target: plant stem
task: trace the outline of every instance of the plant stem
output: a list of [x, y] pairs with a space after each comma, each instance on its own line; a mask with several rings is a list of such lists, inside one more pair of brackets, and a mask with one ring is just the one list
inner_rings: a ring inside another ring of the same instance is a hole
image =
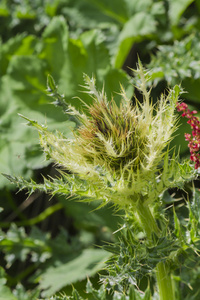
[[160, 233], [160, 231], [152, 214], [150, 210], [148, 205], [146, 204], [144, 205], [142, 201], [139, 201], [137, 208], [137, 212], [139, 216], [141, 222], [143, 226], [146, 233], [148, 239], [151, 240], [151, 237], [152, 233], [156, 233], [159, 237]]
[[175, 300], [174, 293], [174, 291], [172, 281], [171, 274], [172, 273], [168, 272], [168, 268], [165, 263], [161, 262], [160, 262], [157, 264], [156, 271], [157, 282], [159, 291], [160, 300]]
[[[165, 262], [159, 262], [156, 267], [156, 275], [159, 292], [160, 298], [158, 299], [163, 300], [175, 300], [174, 295], [174, 291], [170, 271], [167, 266]], [[154, 218], [148, 205], [143, 203], [141, 198], [138, 204], [137, 208], [137, 212], [139, 217], [147, 236], [147, 238], [150, 242], [152, 239], [152, 233], [154, 233], [160, 236], [160, 231]]]
[[[58, 203], [54, 205], [49, 207], [45, 210], [42, 212], [37, 216], [31, 219], [24, 220], [16, 222], [15, 221], [15, 225], [20, 226], [32, 226], [40, 222], [41, 222], [51, 215], [55, 212], [63, 208], [63, 205], [60, 203]], [[2, 228], [6, 228], [10, 227], [10, 222], [0, 222], [0, 227]]]

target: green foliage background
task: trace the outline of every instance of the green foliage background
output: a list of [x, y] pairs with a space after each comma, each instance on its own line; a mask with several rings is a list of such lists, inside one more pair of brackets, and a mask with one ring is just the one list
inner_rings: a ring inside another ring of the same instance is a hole
[[[0, 0], [0, 132], [0, 172], [20, 176], [27, 179], [31, 177], [39, 183], [42, 179], [41, 174], [56, 176], [56, 171], [53, 165], [46, 160], [38, 145], [38, 134], [24, 124], [18, 113], [47, 124], [50, 130], [58, 130], [70, 137], [75, 124], [61, 112], [60, 108], [52, 105], [53, 100], [46, 94], [46, 81], [48, 73], [52, 75], [68, 103], [72, 103], [80, 110], [85, 108], [75, 96], [82, 97], [87, 104], [91, 103], [91, 99], [82, 93], [83, 73], [96, 76], [98, 89], [104, 87], [109, 99], [113, 96], [118, 104], [120, 100], [120, 82], [123, 86], [129, 97], [133, 97], [134, 81], [130, 68], [135, 68], [138, 54], [145, 67], [150, 68], [151, 81], [149, 83], [154, 86], [152, 94], [155, 99], [168, 85], [181, 84], [187, 93], [182, 94], [190, 107], [198, 109], [200, 105], [199, 89], [200, 73], [199, 47], [200, 43], [199, 28], [200, 0], [165, 0], [161, 1], [145, 0], [45, 0], [28, 1], [24, 0]], [[1, 175], [0, 180], [1, 231], [0, 246], [1, 251], [0, 258], [0, 299], [45, 299], [60, 291], [70, 293], [72, 283], [82, 295], [87, 276], [92, 278], [94, 286], [98, 286], [98, 272], [110, 254], [97, 246], [115, 240], [115, 235], [111, 234], [120, 226], [120, 212], [113, 215], [112, 206], [96, 212], [94, 204], [88, 205], [57, 197], [50, 200], [49, 196], [37, 192], [27, 199], [23, 192], [16, 194], [17, 190]], [[182, 157], [189, 154], [183, 133], [189, 130], [188, 124], [182, 123], [172, 144], [179, 146]], [[194, 287], [200, 272], [199, 266], [193, 275]], [[193, 292], [189, 295], [190, 299], [198, 299]]]

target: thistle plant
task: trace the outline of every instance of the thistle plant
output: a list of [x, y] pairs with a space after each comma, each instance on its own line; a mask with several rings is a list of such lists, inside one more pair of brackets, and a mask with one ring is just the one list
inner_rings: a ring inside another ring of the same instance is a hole
[[[189, 161], [181, 162], [173, 149], [170, 149], [170, 143], [177, 128], [177, 118], [176, 107], [181, 91], [180, 87], [176, 86], [160, 96], [156, 105], [152, 104], [150, 95], [151, 91], [147, 89], [148, 71], [144, 69], [139, 61], [138, 67], [135, 73], [139, 79], [136, 87], [143, 96], [143, 103], [135, 99], [135, 105], [127, 97], [123, 87], [121, 87], [121, 102], [118, 107], [114, 99], [108, 100], [104, 90], [100, 92], [96, 89], [95, 79], [84, 76], [86, 92], [93, 98], [93, 104], [86, 107], [86, 111], [77, 111], [73, 106], [66, 103], [63, 96], [59, 94], [54, 81], [50, 75], [48, 79], [48, 93], [57, 100], [55, 104], [63, 107], [64, 111], [76, 124], [72, 139], [68, 139], [61, 133], [52, 133], [44, 126], [35, 121], [22, 117], [38, 130], [41, 145], [47, 157], [52, 159], [59, 166], [60, 178], [45, 178], [43, 184], [38, 184], [33, 181], [28, 182], [24, 179], [6, 175], [8, 179], [17, 184], [20, 189], [28, 188], [30, 194], [37, 189], [54, 194], [63, 194], [76, 196], [78, 200], [87, 201], [101, 200], [100, 208], [109, 202], [113, 203], [115, 207], [123, 212], [125, 231], [118, 246], [108, 246], [106, 250], [116, 253], [107, 264], [108, 276], [102, 278], [103, 284], [109, 289], [126, 294], [132, 285], [136, 286], [143, 276], [155, 275], [160, 300], [175, 300], [175, 287], [172, 277], [173, 270], [180, 267], [179, 256], [186, 252], [192, 242], [184, 239], [176, 214], [174, 209], [174, 231], [168, 230], [169, 219], [166, 215], [163, 195], [170, 188], [184, 188], [185, 183], [196, 177], [196, 173]], [[139, 232], [143, 233], [142, 238], [139, 237]]]

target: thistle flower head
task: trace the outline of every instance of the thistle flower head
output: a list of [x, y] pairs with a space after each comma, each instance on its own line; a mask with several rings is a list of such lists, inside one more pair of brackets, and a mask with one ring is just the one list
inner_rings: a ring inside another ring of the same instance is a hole
[[139, 74], [141, 82], [138, 88], [143, 94], [144, 100], [142, 104], [137, 101], [135, 107], [127, 98], [123, 88], [121, 92], [122, 97], [120, 106], [118, 107], [114, 100], [108, 101], [106, 96], [103, 91], [100, 93], [96, 90], [94, 77], [91, 79], [87, 76], [85, 76], [86, 87], [89, 93], [93, 98], [93, 104], [88, 108], [89, 116], [83, 115], [79, 116], [82, 125], [75, 134], [76, 138], [76, 148], [89, 164], [96, 166], [101, 166], [111, 174], [115, 174], [116, 178], [128, 178], [132, 174], [140, 172], [144, 174], [155, 170], [158, 166], [163, 156], [163, 150], [171, 139], [172, 134], [175, 129], [176, 118], [174, 113], [175, 103], [175, 99], [177, 99], [177, 95], [175, 90], [171, 91], [166, 98], [163, 94], [155, 108], [150, 102], [150, 91], [146, 91], [145, 78], [149, 74], [142, 69], [141, 63], [136, 72]]
[[137, 202], [138, 197], [148, 195], [156, 181], [156, 178], [160, 163], [166, 152], [166, 147], [172, 137], [172, 134], [176, 128], [175, 124], [176, 122], [175, 110], [179, 92], [179, 87], [177, 86], [172, 90], [170, 90], [167, 96], [161, 95], [157, 105], [153, 106], [150, 99], [150, 92], [146, 88], [146, 82], [148, 75], [139, 62], [138, 69], [135, 71], [138, 75], [140, 79], [137, 87], [143, 95], [143, 104], [136, 99], [136, 104], [134, 107], [131, 101], [128, 99], [122, 86], [121, 91], [121, 103], [118, 107], [114, 99], [108, 100], [105, 93], [97, 91], [94, 78], [90, 78], [85, 75], [85, 87], [93, 99], [93, 104], [87, 107], [87, 113], [83, 113], [77, 112], [72, 106], [68, 107], [71, 114], [75, 115], [81, 124], [74, 132], [75, 139], [67, 139], [61, 134], [56, 135], [51, 133], [46, 130], [42, 130], [41, 135], [41, 144], [45, 151], [51, 157], [58, 163], [74, 174], [73, 180], [68, 176], [67, 181], [70, 182], [70, 192], [89, 197], [100, 198], [106, 203], [110, 200], [121, 207], [126, 207]]
[[[115, 173], [119, 177], [124, 171], [124, 175], [129, 170], [135, 171], [139, 168], [140, 162], [145, 161], [145, 150], [148, 142], [145, 133], [147, 129], [145, 123], [139, 121], [136, 109], [132, 108], [130, 103], [122, 102], [119, 108], [113, 99], [109, 103], [106, 98], [106, 97], [103, 93], [100, 97], [94, 99], [93, 105], [88, 108], [90, 116], [87, 118], [82, 119], [82, 125], [76, 134], [77, 142], [81, 150], [82, 155], [91, 163], [94, 165], [99, 165], [103, 167], [111, 173]], [[86, 77], [87, 83], [90, 79]], [[95, 86], [91, 87], [94, 91]]]
[[[126, 178], [129, 173], [135, 173], [140, 170], [141, 172], [150, 170], [158, 165], [162, 157], [162, 152], [169, 140], [174, 129], [172, 125], [174, 121], [169, 115], [167, 120], [166, 112], [167, 104], [165, 103], [166, 99], [162, 99], [156, 115], [154, 117], [154, 109], [150, 103], [146, 102], [142, 105], [138, 104], [133, 108], [131, 101], [127, 102], [124, 92], [122, 92], [122, 100], [119, 108], [116, 104], [113, 99], [109, 102], [103, 93], [94, 98], [94, 104], [88, 108], [90, 116], [82, 118], [82, 125], [76, 134], [76, 141], [82, 154], [91, 164], [103, 167], [111, 173], [115, 173], [117, 177], [123, 176]], [[86, 77], [86, 83], [90, 83], [94, 81]], [[95, 86], [90, 85], [95, 95]], [[165, 132], [166, 126], [167, 124], [169, 129]]]

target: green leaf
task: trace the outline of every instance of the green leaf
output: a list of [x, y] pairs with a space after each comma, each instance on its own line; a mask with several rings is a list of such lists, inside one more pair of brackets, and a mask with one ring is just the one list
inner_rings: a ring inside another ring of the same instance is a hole
[[172, 0], [174, 1], [169, 1], [169, 18], [173, 26], [178, 24], [179, 21], [181, 16], [190, 4], [194, 2], [194, 0]]
[[68, 29], [65, 21], [63, 17], [59, 16], [61, 17], [54, 17], [47, 27], [45, 29], [42, 36], [42, 42], [41, 46], [42, 50], [39, 54], [39, 58], [44, 61], [48, 64], [48, 67], [47, 67], [49, 71], [52, 75], [56, 79], [55, 75], [59, 76], [60, 72], [61, 71], [66, 58], [66, 52], [68, 48]]
[[11, 291], [7, 286], [3, 285], [3, 283], [1, 279], [0, 281], [0, 300], [17, 300], [17, 298], [13, 295]]
[[[112, 93], [116, 93], [115, 98], [119, 103], [120, 96], [116, 94], [119, 92], [119, 82], [123, 84], [125, 90], [130, 89], [128, 90], [134, 91], [127, 77], [124, 72], [111, 67], [110, 57], [108, 50], [102, 40], [100, 32], [96, 30], [92, 30], [82, 34], [78, 39], [70, 39], [68, 48], [68, 52], [61, 71], [61, 76], [59, 80], [52, 74], [56, 81], [62, 94], [65, 94], [67, 99], [69, 99], [69, 102], [77, 108], [81, 108], [81, 102], [73, 98], [72, 100], [69, 98], [76, 96], [82, 98], [82, 94], [80, 91], [80, 85], [84, 85], [83, 77], [83, 73], [84, 73], [91, 77], [92, 76], [96, 78], [97, 84], [97, 88], [101, 89], [103, 85], [106, 93], [110, 100]], [[87, 103], [91, 103], [91, 99], [88, 95], [84, 95], [84, 101]], [[114, 72], [115, 77], [112, 76]], [[111, 90], [112, 87], [116, 89]], [[110, 84], [112, 81], [112, 86]], [[129, 95], [131, 94], [129, 91]]]
[[24, 56], [30, 55], [34, 53], [34, 49], [36, 46], [37, 41], [35, 37], [31, 35], [27, 36], [24, 32], [23, 34], [17, 35], [14, 37], [10, 39], [5, 43], [2, 46], [0, 50], [1, 55], [0, 56], [0, 63], [1, 67], [0, 70], [0, 74], [1, 76], [5, 74], [6, 74], [9, 63], [12, 58], [13, 55], [26, 55]]
[[98, 8], [98, 11], [101, 11], [104, 15], [108, 16], [114, 20], [119, 22], [120, 23], [125, 23], [128, 17], [128, 15], [129, 11], [127, 10], [126, 1], [124, 0], [117, 0], [113, 2], [112, 0], [92, 0], [88, 1], [90, 2]]
[[88, 278], [86, 286], [86, 291], [88, 294], [92, 294], [92, 297], [96, 300], [106, 300], [106, 290], [103, 285], [101, 286], [99, 290], [94, 289], [93, 285], [92, 284]]
[[119, 44], [117, 52], [115, 57], [115, 61], [114, 64], [116, 68], [121, 68], [131, 48], [134, 43], [142, 41], [145, 38], [152, 36], [152, 34], [156, 32], [156, 25], [154, 17], [148, 13], [144, 12], [139, 12], [132, 16], [129, 20], [124, 26], [119, 36]]
[[80, 297], [79, 293], [74, 289], [73, 288], [72, 296], [73, 298], [71, 299], [76, 300], [85, 300], [81, 297]]
[[109, 253], [103, 250], [99, 249], [84, 249], [80, 255], [68, 262], [57, 266], [52, 266], [47, 269], [41, 276], [41, 281], [39, 287], [43, 290], [42, 295], [46, 297], [49, 296], [63, 288], [64, 286], [69, 285], [77, 281], [85, 279], [88, 276], [92, 276], [99, 270], [104, 266], [103, 262], [110, 257]]
[[17, 299], [13, 294], [9, 288], [5, 285], [7, 280], [5, 279], [6, 275], [4, 270], [1, 266], [0, 268], [0, 300], [17, 300]]
[[151, 300], [151, 292], [149, 288], [149, 286], [146, 290], [145, 293], [142, 293], [135, 288], [136, 287], [132, 285], [131, 287], [130, 285], [129, 294], [129, 298], [128, 296], [127, 300]]
[[57, 88], [54, 80], [52, 76], [48, 74], [47, 79], [47, 85], [48, 91], [55, 93], [53, 92], [57, 91]]

